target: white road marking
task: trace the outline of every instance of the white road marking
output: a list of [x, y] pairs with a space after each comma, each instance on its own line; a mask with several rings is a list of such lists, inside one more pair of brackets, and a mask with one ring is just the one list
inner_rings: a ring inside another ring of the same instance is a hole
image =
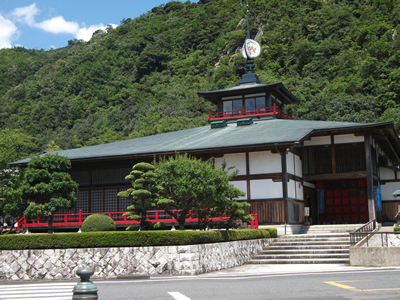
[[171, 296], [176, 300], [189, 300], [191, 299], [178, 292], [169, 292], [167, 293]]
[[4, 285], [0, 285], [0, 299], [9, 300], [40, 300], [38, 299], [47, 300], [70, 300], [72, 297], [72, 291], [77, 282], [73, 282], [71, 283], [60, 283], [38, 284], [22, 284]]

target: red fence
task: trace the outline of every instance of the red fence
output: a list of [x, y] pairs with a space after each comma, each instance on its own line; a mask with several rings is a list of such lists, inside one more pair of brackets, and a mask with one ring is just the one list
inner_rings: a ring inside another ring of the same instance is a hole
[[270, 107], [256, 108], [237, 110], [233, 111], [215, 112], [211, 112], [209, 109], [209, 114], [208, 121], [214, 121], [227, 119], [231, 119], [241, 117], [253, 117], [269, 115], [277, 115], [285, 119], [292, 119], [292, 117], [284, 113], [283, 111], [276, 107], [275, 103], [274, 106]]
[[[83, 213], [80, 210], [79, 213], [67, 214], [55, 214], [53, 220], [53, 226], [57, 227], [66, 226], [81, 226], [83, 222], [89, 215], [96, 214], [103, 214], [107, 215], [114, 220], [115, 224], [137, 224], [141, 221], [132, 220], [128, 220], [127, 217], [123, 216], [124, 212], [112, 212], [90, 213]], [[158, 222], [169, 223], [177, 223], [177, 220], [169, 215], [163, 210], [157, 210], [153, 211], [147, 211], [147, 220], [154, 223]], [[24, 217], [17, 221], [17, 230], [19, 231], [21, 227], [47, 227], [48, 225], [46, 221], [42, 219], [36, 219], [26, 220]], [[194, 223], [199, 221], [194, 211], [190, 211], [186, 220], [187, 223]], [[253, 221], [249, 221], [252, 229], [258, 229], [258, 218], [257, 214], [250, 214], [254, 219]], [[225, 221], [230, 218], [223, 216], [218, 217], [210, 218], [210, 220], [215, 221]]]

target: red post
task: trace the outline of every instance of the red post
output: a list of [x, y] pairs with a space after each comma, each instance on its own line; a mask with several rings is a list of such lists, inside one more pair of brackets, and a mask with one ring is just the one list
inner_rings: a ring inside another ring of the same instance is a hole
[[276, 105], [275, 101], [273, 106], [274, 110], [274, 114], [276, 114]]
[[82, 224], [83, 223], [82, 218], [82, 210], [79, 210], [79, 223]]
[[259, 215], [255, 214], [255, 229], [258, 229], [259, 225], [258, 227], [259, 224], [258, 223], [258, 216]]

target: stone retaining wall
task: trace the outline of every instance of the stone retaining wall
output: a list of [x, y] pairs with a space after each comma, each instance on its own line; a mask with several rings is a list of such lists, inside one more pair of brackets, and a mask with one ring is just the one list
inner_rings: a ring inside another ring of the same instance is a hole
[[381, 239], [381, 235], [375, 235], [368, 240], [368, 248], [366, 242], [359, 246], [350, 248], [350, 265], [355, 266], [381, 267], [394, 266], [400, 266], [400, 240], [398, 234], [387, 234], [387, 240], [385, 235], [383, 235], [383, 240]]
[[209, 244], [180, 246], [146, 247], [118, 248], [92, 248], [78, 249], [24, 250], [0, 251], [0, 280], [39, 280], [44, 279], [49, 280], [77, 278], [75, 272], [78, 266], [85, 264], [94, 269], [96, 273], [90, 278], [115, 278], [119, 276], [142, 275], [156, 276], [161, 275], [171, 275], [175, 276], [186, 275], [194, 275], [239, 266], [248, 260], [265, 246], [269, 245], [272, 239], [261, 239], [259, 240], [251, 240]]

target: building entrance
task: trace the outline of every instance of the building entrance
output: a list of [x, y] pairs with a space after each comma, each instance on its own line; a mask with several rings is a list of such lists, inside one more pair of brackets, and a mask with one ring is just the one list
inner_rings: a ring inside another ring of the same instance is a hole
[[367, 198], [366, 179], [352, 179], [348, 180], [341, 180], [317, 182], [317, 190], [323, 190], [324, 192], [318, 195], [324, 195], [324, 199], [320, 199], [321, 197], [319, 197], [318, 202], [323, 201], [324, 213], [319, 214], [319, 222], [322, 224], [331, 224], [364, 223], [368, 221], [368, 209]]

